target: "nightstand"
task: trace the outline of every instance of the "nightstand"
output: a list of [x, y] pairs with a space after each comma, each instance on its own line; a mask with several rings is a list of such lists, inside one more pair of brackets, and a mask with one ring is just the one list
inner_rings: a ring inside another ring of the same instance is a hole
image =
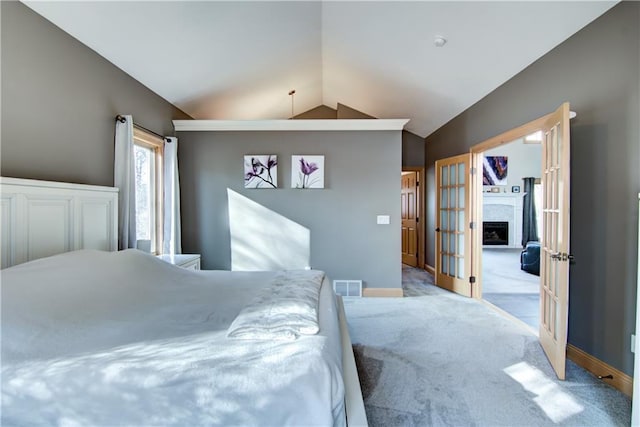
[[196, 270], [200, 270], [200, 254], [176, 254], [172, 255], [168, 254], [164, 254], [162, 255], [157, 255], [157, 257], [168, 263], [187, 269]]

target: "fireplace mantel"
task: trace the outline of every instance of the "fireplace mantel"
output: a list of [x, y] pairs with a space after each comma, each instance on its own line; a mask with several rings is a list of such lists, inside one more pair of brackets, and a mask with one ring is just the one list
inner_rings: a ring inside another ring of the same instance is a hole
[[514, 193], [510, 192], [506, 193], [501, 193], [483, 192], [483, 198], [490, 198], [488, 199], [497, 198], [518, 198], [522, 199], [526, 193], [522, 192], [523, 193]]
[[486, 247], [499, 247], [520, 248], [522, 237], [522, 221], [523, 199], [524, 193], [482, 193], [483, 197], [483, 221], [503, 221], [509, 223], [509, 241], [508, 245], [500, 246], [491, 245]]

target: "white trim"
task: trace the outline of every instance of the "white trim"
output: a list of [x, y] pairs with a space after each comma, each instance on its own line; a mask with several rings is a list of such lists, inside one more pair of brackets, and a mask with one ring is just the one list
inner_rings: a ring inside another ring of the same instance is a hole
[[294, 120], [173, 120], [174, 131], [368, 131], [401, 130], [410, 119], [341, 119], [299, 120]]
[[5, 177], [0, 177], [0, 183], [8, 185], [14, 185], [18, 186], [42, 188], [43, 187], [59, 189], [81, 190], [118, 193], [118, 189], [114, 187], [109, 187], [92, 185], [71, 183], [65, 182], [47, 181], [28, 179]]

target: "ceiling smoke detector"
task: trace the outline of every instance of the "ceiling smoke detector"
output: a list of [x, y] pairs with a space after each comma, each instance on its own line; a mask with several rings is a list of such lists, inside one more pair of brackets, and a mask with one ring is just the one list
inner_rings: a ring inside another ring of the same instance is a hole
[[447, 42], [447, 40], [442, 36], [436, 36], [434, 40], [434, 45], [437, 47], [443, 47]]

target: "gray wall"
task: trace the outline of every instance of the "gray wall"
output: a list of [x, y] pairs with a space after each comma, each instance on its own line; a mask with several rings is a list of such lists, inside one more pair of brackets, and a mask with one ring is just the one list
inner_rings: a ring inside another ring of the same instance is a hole
[[571, 213], [571, 250], [575, 257], [570, 276], [569, 342], [630, 375], [633, 370], [633, 356], [630, 350], [630, 336], [635, 327], [638, 215], [637, 195], [640, 190], [639, 72], [640, 62], [640, 2], [622, 2], [427, 138], [425, 156], [428, 172], [427, 263], [434, 265], [434, 160], [470, 151], [472, 145], [553, 111], [565, 100], [578, 115], [571, 123]]
[[[425, 163], [425, 139], [408, 131], [402, 130], [402, 167], [423, 167]], [[366, 114], [345, 105], [338, 103], [336, 111], [335, 109], [322, 105], [293, 117], [296, 119], [375, 119], [375, 117]]]
[[374, 119], [377, 117], [374, 117], [345, 105], [338, 103], [337, 106], [337, 119]]
[[407, 131], [402, 131], [402, 167], [424, 167], [425, 163], [425, 140], [419, 136]]
[[[227, 193], [228, 188], [309, 229], [311, 233], [311, 267], [327, 271], [332, 279], [362, 279], [366, 287], [401, 288], [400, 227], [400, 203], [401, 135], [398, 131], [366, 132], [355, 131], [351, 132], [179, 132], [179, 163], [181, 184], [183, 252], [202, 253], [203, 269], [229, 269], [231, 262]], [[243, 156], [251, 154], [278, 154], [278, 189], [243, 189]], [[316, 154], [325, 156], [325, 189], [297, 190], [290, 188], [291, 158], [292, 154]], [[376, 215], [391, 215], [391, 225], [376, 225]]]
[[0, 174], [4, 176], [72, 182], [99, 185], [113, 185], [114, 116], [118, 114], [132, 114], [135, 122], [156, 132], [168, 135], [173, 134], [171, 119], [185, 119], [189, 117], [90, 49], [19, 2], [1, 1], [1, 10], [2, 111], [1, 120], [1, 154]]
[[324, 105], [319, 106], [295, 116], [294, 115], [294, 119], [337, 119], [337, 110]]
[[345, 105], [338, 103], [336, 109], [323, 105], [319, 106], [295, 116], [294, 119], [374, 119], [376, 118]]

